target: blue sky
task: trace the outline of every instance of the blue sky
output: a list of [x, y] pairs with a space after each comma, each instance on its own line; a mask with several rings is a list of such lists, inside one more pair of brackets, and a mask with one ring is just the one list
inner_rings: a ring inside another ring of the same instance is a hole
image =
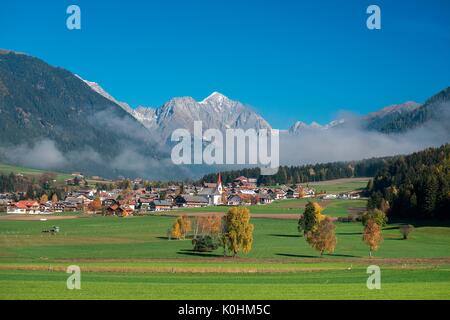
[[[132, 105], [159, 106], [172, 97], [188, 95], [200, 100], [214, 91], [219, 91], [232, 98], [251, 105], [276, 128], [287, 128], [296, 120], [326, 122], [333, 120], [341, 110], [364, 114], [390, 104], [413, 100], [421, 102], [450, 84], [450, 0], [411, 1], [360, 1], [200, 0], [141, 0], [111, 1], [73, 0], [69, 1], [19, 0], [3, 2], [0, 8], [0, 47], [25, 52], [43, 59], [51, 64], [66, 68], [86, 79], [98, 82], [115, 97]], [[66, 28], [66, 7], [71, 4], [80, 5], [82, 15], [82, 30], [70, 31]], [[366, 9], [372, 3], [381, 7], [382, 29], [370, 31], [366, 27]]]

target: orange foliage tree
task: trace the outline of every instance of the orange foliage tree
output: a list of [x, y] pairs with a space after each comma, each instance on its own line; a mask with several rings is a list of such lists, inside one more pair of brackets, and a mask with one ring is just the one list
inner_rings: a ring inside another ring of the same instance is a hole
[[312, 247], [320, 252], [322, 256], [325, 251], [330, 252], [334, 252], [336, 245], [337, 241], [335, 233], [335, 228], [336, 228], [334, 224], [330, 218], [324, 218], [310, 231], [307, 234], [306, 240]]
[[379, 245], [383, 238], [382, 237], [381, 227], [372, 219], [369, 219], [366, 224], [364, 229], [363, 236], [363, 241], [370, 247], [369, 253], [370, 258], [372, 255], [372, 251], [376, 251], [378, 249]]
[[90, 205], [90, 209], [96, 213], [99, 209], [100, 211], [102, 207], [102, 203], [99, 197], [96, 197], [92, 202]]

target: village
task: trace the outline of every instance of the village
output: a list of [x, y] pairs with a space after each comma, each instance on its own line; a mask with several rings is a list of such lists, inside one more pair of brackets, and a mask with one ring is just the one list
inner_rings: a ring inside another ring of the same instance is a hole
[[[155, 213], [161, 213], [182, 208], [197, 208], [211, 206], [236, 206], [267, 205], [276, 200], [319, 197], [326, 199], [356, 199], [360, 197], [358, 193], [346, 194], [325, 194], [317, 193], [315, 189], [300, 184], [291, 186], [281, 185], [275, 187], [257, 186], [257, 178], [249, 178], [242, 176], [236, 178], [231, 183], [223, 184], [221, 180], [222, 175], [218, 174], [217, 183], [204, 183], [200, 185], [190, 184], [175, 184], [164, 187], [153, 187], [145, 186], [142, 179], [136, 179], [129, 182], [127, 188], [117, 188], [110, 190], [103, 190], [99, 188], [73, 187], [65, 193], [63, 199], [58, 199], [55, 195], [51, 197], [45, 196], [38, 199], [26, 199], [15, 201], [17, 194], [11, 193], [0, 194], [0, 211], [4, 211], [8, 214], [54, 214], [66, 212], [81, 212], [87, 214], [98, 214], [125, 217], [133, 215], [139, 215]], [[78, 185], [77, 180], [83, 175], [76, 173], [74, 178], [64, 182], [69, 186]]]

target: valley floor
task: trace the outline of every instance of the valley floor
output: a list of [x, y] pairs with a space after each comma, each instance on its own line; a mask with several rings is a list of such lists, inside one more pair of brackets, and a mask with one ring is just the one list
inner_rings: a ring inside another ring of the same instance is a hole
[[[252, 251], [246, 255], [240, 254], [238, 258], [224, 257], [221, 249], [208, 253], [193, 252], [191, 240], [168, 240], [166, 235], [174, 220], [174, 216], [151, 216], [126, 218], [110, 217], [88, 217], [77, 215], [58, 220], [19, 220], [5, 216], [0, 217], [0, 299], [252, 299], [450, 299], [450, 229], [448, 225], [408, 221], [416, 227], [409, 240], [402, 240], [397, 224], [390, 224], [383, 229], [384, 240], [373, 258], [368, 259], [368, 248], [362, 241], [363, 225], [359, 222], [344, 223], [336, 222], [337, 247], [334, 253], [320, 257], [297, 232], [297, 219], [307, 201], [300, 199], [275, 202], [271, 205], [253, 207], [254, 241]], [[365, 200], [336, 200], [324, 203], [324, 213], [332, 217], [341, 217], [365, 207]], [[381, 290], [369, 290], [366, 285], [368, 265], [378, 265], [381, 269]], [[70, 275], [65, 271], [72, 264], [81, 268], [81, 290], [68, 290], [65, 283]], [[207, 210], [183, 210], [169, 214], [206, 214], [212, 211], [221, 212], [224, 208], [218, 207]], [[54, 235], [41, 232], [56, 225], [61, 231]], [[291, 215], [290, 219], [273, 219], [284, 215]]]

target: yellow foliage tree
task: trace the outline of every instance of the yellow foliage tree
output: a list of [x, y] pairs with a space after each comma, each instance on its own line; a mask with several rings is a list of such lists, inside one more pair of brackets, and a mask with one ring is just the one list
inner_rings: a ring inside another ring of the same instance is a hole
[[40, 204], [44, 204], [48, 202], [48, 198], [47, 194], [43, 194], [40, 199]]
[[52, 204], [56, 204], [58, 201], [58, 197], [56, 193], [52, 195]]
[[237, 207], [229, 210], [224, 218], [223, 232], [224, 254], [225, 254], [227, 250], [235, 256], [241, 251], [247, 253], [251, 251], [253, 240], [253, 234], [254, 226], [250, 222], [250, 213], [248, 209], [243, 207]]
[[322, 219], [314, 229], [308, 233], [308, 237], [306, 238], [308, 242], [312, 247], [320, 252], [322, 256], [325, 251], [330, 252], [334, 252], [336, 245], [337, 241], [335, 233], [335, 226], [331, 219], [327, 217], [327, 218]]
[[369, 253], [370, 258], [372, 255], [372, 251], [376, 251], [378, 249], [379, 245], [383, 238], [382, 237], [381, 227], [372, 219], [371, 219], [369, 220], [368, 220], [365, 226], [363, 234], [363, 241], [370, 247]]
[[305, 207], [304, 213], [303, 215], [303, 219], [301, 219], [302, 224], [301, 229], [303, 229], [304, 234], [306, 235], [310, 232], [316, 231], [315, 230], [320, 223], [322, 221], [325, 219], [325, 215], [322, 214], [322, 209], [320, 205], [316, 202], [308, 202]]
[[189, 218], [185, 215], [182, 216], [177, 218], [171, 229], [171, 236], [176, 239], [184, 239], [187, 235], [188, 233], [191, 229], [191, 222]]
[[173, 224], [171, 231], [171, 238], [178, 239], [182, 238], [181, 237], [181, 233], [180, 226], [177, 222]]

